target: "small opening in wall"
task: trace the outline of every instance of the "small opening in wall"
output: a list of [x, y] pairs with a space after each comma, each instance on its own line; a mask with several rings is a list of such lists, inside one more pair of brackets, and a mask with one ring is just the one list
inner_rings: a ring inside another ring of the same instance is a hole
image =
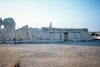
[[67, 41], [68, 39], [68, 33], [66, 33], [68, 32], [64, 33], [64, 41]]

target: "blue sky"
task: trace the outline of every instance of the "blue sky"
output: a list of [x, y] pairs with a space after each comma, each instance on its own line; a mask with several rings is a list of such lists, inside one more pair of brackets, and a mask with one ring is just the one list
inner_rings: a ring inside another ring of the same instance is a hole
[[88, 28], [89, 31], [100, 31], [100, 0], [0, 0], [0, 16], [2, 19], [10, 17], [14, 18], [14, 19], [16, 23], [16, 29], [21, 27], [25, 25], [29, 25], [27, 26], [35, 28], [48, 27], [50, 23], [51, 21], [53, 26], [53, 27], [58, 28]]

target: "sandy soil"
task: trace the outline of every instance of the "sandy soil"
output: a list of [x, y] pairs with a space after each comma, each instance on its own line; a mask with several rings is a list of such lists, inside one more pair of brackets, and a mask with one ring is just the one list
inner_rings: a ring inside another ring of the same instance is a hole
[[25, 44], [9, 45], [10, 44], [6, 45], [8, 44], [4, 45], [3, 44], [1, 45], [0, 46], [0, 67], [11, 67], [11, 66], [14, 61], [15, 60], [17, 60], [13, 57], [15, 57], [17, 53], [20, 53], [20, 60], [19, 58], [20, 67], [100, 67], [100, 46], [90, 46], [86, 45], [88, 46], [84, 45], [86, 46], [82, 45], [71, 45], [65, 44], [67, 45], [63, 44]]

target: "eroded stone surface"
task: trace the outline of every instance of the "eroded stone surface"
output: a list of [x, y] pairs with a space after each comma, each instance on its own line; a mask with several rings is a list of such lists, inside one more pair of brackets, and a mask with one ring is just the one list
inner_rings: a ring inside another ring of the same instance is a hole
[[0, 38], [4, 37], [3, 36], [2, 32], [1, 34], [0, 32]]
[[15, 30], [10, 29], [6, 29], [6, 27], [3, 31], [3, 38], [6, 40], [13, 40], [15, 37]]
[[15, 30], [16, 23], [15, 22], [13, 18], [5, 18], [4, 21], [4, 28], [8, 29], [12, 29]]
[[[29, 38], [31, 39], [35, 39], [33, 38], [39, 39], [41, 38], [41, 31], [37, 28], [29, 28]], [[31, 37], [32, 37], [32, 38], [31, 38]]]
[[16, 35], [15, 39], [18, 40], [24, 39], [23, 40], [28, 38], [28, 25], [24, 26], [23, 27], [16, 30]]
[[3, 22], [1, 18], [0, 19], [0, 28], [1, 30], [1, 25], [3, 25]]
[[0, 19], [0, 25], [3, 25], [3, 22], [1, 18]]

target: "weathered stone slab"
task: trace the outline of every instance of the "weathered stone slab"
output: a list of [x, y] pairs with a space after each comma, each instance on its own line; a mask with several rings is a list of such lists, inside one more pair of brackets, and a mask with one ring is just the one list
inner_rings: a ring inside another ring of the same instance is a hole
[[15, 41], [15, 43], [21, 43], [21, 41]]
[[5, 18], [3, 24], [4, 24], [4, 28], [7, 29], [11, 29], [15, 30], [16, 23], [15, 22], [13, 18]]
[[42, 27], [41, 32], [41, 36], [42, 34], [41, 39], [46, 40], [50, 39], [49, 38], [49, 28]]
[[80, 31], [81, 37], [81, 39], [85, 40], [89, 40], [88, 31], [87, 29], [84, 29]]
[[46, 43], [46, 40], [41, 40], [42, 43]]
[[3, 34], [3, 38], [6, 39], [13, 40], [15, 37], [15, 30], [9, 29], [4, 29]]
[[48, 44], [49, 43], [54, 43], [56, 41], [52, 40], [46, 40]]
[[3, 22], [1, 18], [0, 19], [0, 25], [3, 25]]
[[0, 32], [0, 38], [4, 37], [3, 36], [2, 32], [1, 34]]
[[55, 33], [55, 40], [60, 40], [60, 33], [58, 32], [59, 33]]
[[3, 33], [4, 29], [0, 29], [0, 40], [4, 40], [3, 35]]
[[75, 33], [76, 39], [80, 39], [81, 36], [80, 33]]
[[6, 44], [14, 44], [16, 42], [14, 41], [6, 41]]
[[16, 35], [15, 39], [18, 40], [22, 40], [20, 39], [25, 40], [28, 38], [28, 25], [25, 26], [23, 26], [23, 27], [16, 30]]
[[41, 31], [37, 28], [29, 28], [28, 31], [28, 38], [31, 40], [35, 38], [38, 39], [42, 38], [41, 37]]
[[1, 18], [0, 19], [0, 28], [1, 30], [1, 25], [3, 25], [3, 22]]
[[64, 41], [64, 35], [65, 34], [61, 33], [61, 40]]
[[54, 40], [55, 38], [55, 33], [51, 32], [49, 35], [49, 39], [51, 40]]
[[57, 40], [53, 40], [58, 43], [61, 41]]

